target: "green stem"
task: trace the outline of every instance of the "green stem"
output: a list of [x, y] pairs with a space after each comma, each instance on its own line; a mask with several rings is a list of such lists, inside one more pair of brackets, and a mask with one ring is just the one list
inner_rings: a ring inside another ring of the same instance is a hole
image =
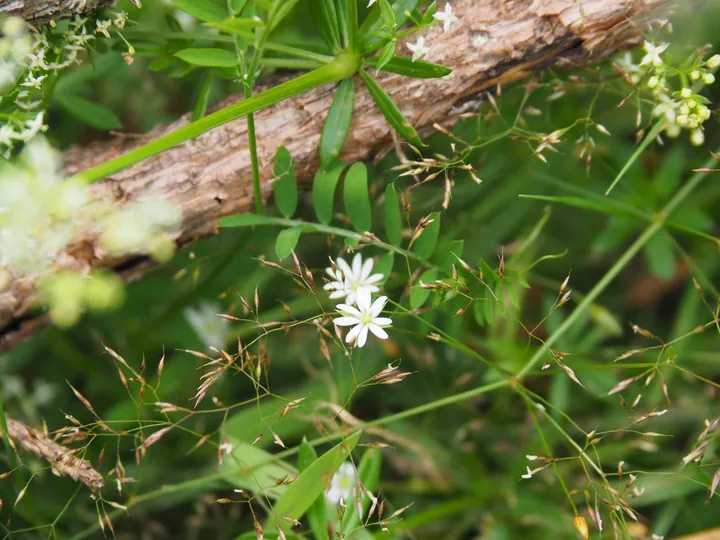
[[295, 96], [328, 83], [336, 82], [353, 75], [360, 66], [360, 58], [352, 55], [341, 55], [328, 64], [251, 97], [200, 119], [122, 155], [74, 175], [70, 180], [80, 180], [90, 183], [107, 177], [139, 162], [231, 121], [268, 107], [290, 97]]
[[664, 128], [666, 124], [666, 120], [663, 116], [656, 123], [646, 137], [623, 167], [605, 193], [606, 197], [609, 194], [642, 153]]
[[[541, 347], [537, 350], [524, 367], [518, 374], [518, 378], [522, 378], [537, 364], [541, 361], [547, 352], [565, 333], [594, 302], [603, 291], [657, 232], [662, 229], [667, 218], [676, 207], [684, 201], [687, 197], [703, 180], [707, 173], [701, 172], [694, 174], [690, 179], [672, 198], [658, 216], [623, 254], [602, 278], [582, 300], [575, 309]], [[705, 166], [709, 168], [716, 161], [712, 157]]]

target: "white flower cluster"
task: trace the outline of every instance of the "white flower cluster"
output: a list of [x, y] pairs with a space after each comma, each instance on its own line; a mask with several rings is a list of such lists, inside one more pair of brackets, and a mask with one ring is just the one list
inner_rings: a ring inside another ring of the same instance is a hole
[[123, 29], [128, 17], [124, 12], [114, 13], [112, 19], [96, 21], [95, 30], [88, 23], [88, 19], [75, 16], [59, 39], [51, 39], [51, 27], [31, 34], [23, 20], [16, 17], [5, 18], [0, 24], [1, 35], [0, 40], [0, 101], [11, 102], [17, 107], [14, 113], [7, 115], [8, 120], [0, 128], [0, 154], [7, 159], [16, 143], [27, 142], [38, 133], [47, 129], [43, 121], [44, 111], [35, 112], [43, 103], [43, 85], [49, 75], [80, 62], [80, 54], [87, 49], [89, 42], [95, 39], [95, 32], [110, 38], [108, 29], [112, 26]]
[[340, 315], [332, 321], [338, 326], [353, 326], [346, 336], [346, 343], [354, 343], [358, 347], [363, 347], [370, 332], [381, 339], [387, 339], [388, 335], [383, 328], [390, 326], [393, 321], [389, 318], [380, 316], [387, 302], [387, 296], [381, 296], [373, 301], [372, 294], [380, 291], [376, 284], [385, 277], [381, 274], [372, 275], [373, 259], [362, 260], [362, 256], [358, 253], [354, 258], [351, 266], [341, 258], [331, 262], [331, 266], [325, 270], [332, 280], [324, 286], [325, 290], [329, 291], [331, 299], [345, 298], [346, 303], [338, 304], [336, 308]]
[[645, 76], [647, 86], [651, 91], [656, 103], [652, 113], [656, 118], [664, 117], [667, 122], [665, 131], [670, 138], [678, 137], [683, 129], [690, 130], [690, 141], [698, 147], [704, 143], [703, 123], [710, 118], [711, 113], [707, 105], [709, 101], [687, 85], [688, 83], [696, 87], [698, 82], [708, 86], [715, 82], [714, 71], [720, 67], [720, 54], [716, 54], [705, 61], [698, 61], [687, 77], [682, 77], [683, 87], [678, 91], [670, 91], [667, 76], [671, 72], [661, 56], [666, 50], [669, 44], [658, 45], [645, 41], [644, 46], [645, 54], [639, 64], [633, 64], [630, 54], [628, 53], [616, 63], [627, 74], [633, 84], [639, 84]]
[[[66, 291], [96, 286], [100, 281], [76, 279], [80, 275], [63, 269], [64, 253], [73, 241], [81, 237], [97, 238], [96, 256], [117, 256], [133, 253], [149, 253], [163, 261], [173, 254], [174, 244], [170, 235], [179, 227], [181, 216], [179, 209], [163, 198], [150, 196], [130, 203], [116, 205], [110, 201], [93, 199], [88, 186], [82, 183], [62, 180], [59, 154], [53, 150], [44, 138], [36, 137], [25, 145], [17, 160], [0, 166], [0, 292], [13, 277], [29, 277], [37, 282], [43, 297], [50, 303], [51, 316], [57, 300], [71, 305]], [[93, 304], [94, 299], [104, 295], [101, 290], [91, 300], [66, 309], [57, 319], [69, 324], [77, 320], [83, 309]]]

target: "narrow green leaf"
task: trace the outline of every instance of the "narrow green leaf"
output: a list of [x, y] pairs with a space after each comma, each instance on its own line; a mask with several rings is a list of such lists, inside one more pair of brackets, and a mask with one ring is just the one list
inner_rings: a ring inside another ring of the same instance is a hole
[[[379, 32], [382, 28], [384, 23], [378, 10], [372, 9], [369, 15], [364, 22], [360, 30], [363, 53], [370, 52], [380, 47], [383, 42], [383, 38], [378, 36]], [[402, 26], [407, 19], [407, 13], [411, 13], [419, 3], [419, 0], [395, 0], [391, 2], [394, 12], [394, 21], [398, 28]]]
[[220, 219], [217, 225], [222, 228], [248, 227], [252, 226], [271, 225], [277, 225], [272, 217], [264, 216], [256, 214], [234, 214], [236, 215], [227, 216]]
[[297, 209], [298, 199], [297, 181], [294, 167], [290, 153], [284, 146], [280, 146], [275, 154], [274, 167], [274, 173], [275, 179], [273, 185], [276, 205], [282, 214], [287, 218], [292, 217]]
[[332, 221], [336, 186], [346, 164], [341, 161], [337, 161], [328, 169], [319, 169], [314, 178], [312, 190], [312, 194], [313, 206], [317, 217], [320, 222], [326, 225]]
[[230, 10], [233, 15], [237, 15], [241, 14], [247, 4], [248, 0], [230, 0]]
[[419, 280], [412, 289], [410, 295], [410, 307], [413, 309], [418, 309], [426, 302], [430, 295], [431, 290], [420, 287], [420, 282], [427, 284], [431, 283], [437, 279], [438, 273], [436, 269], [429, 269], [420, 276]]
[[383, 70], [415, 78], [436, 78], [443, 77], [451, 73], [452, 69], [442, 65], [421, 60], [412, 61], [412, 58], [404, 56], [392, 56], [384, 65], [380, 65], [382, 56], [382, 52], [380, 56], [367, 57], [364, 61], [365, 64], [378, 70]]
[[205, 75], [194, 107], [192, 117], [193, 121], [198, 120], [204, 116], [206, 111], [212, 86], [212, 71], [208, 71]]
[[380, 12], [380, 16], [384, 27], [391, 29], [395, 29], [397, 26], [395, 12], [390, 4], [389, 0], [379, 0], [378, 5]]
[[563, 204], [570, 206], [612, 215], [626, 216], [631, 214], [622, 208], [614, 205], [611, 199], [607, 199], [607, 203], [581, 197], [569, 196], [549, 196], [529, 194], [520, 194], [519, 197], [524, 198], [539, 200]]
[[350, 126], [352, 118], [354, 101], [354, 82], [351, 77], [340, 82], [337, 89], [323, 127], [319, 147], [319, 155], [322, 166], [327, 168], [338, 158], [343, 148]]
[[258, 28], [264, 27], [265, 23], [261, 20], [247, 17], [245, 18], [241, 18], [232, 17], [224, 20], [204, 23], [204, 26], [218, 29], [229, 34], [236, 34], [244, 37], [248, 35], [248, 33]]
[[373, 58], [377, 58], [375, 67], [377, 71], [382, 70], [392, 59], [395, 53], [397, 46], [397, 41], [391, 40], [383, 47], [379, 56]]
[[208, 0], [171, 0], [175, 6], [188, 13], [200, 20], [208, 22], [213, 21], [220, 21], [226, 19], [228, 15], [226, 11], [216, 4]]
[[[375, 448], [369, 448], [363, 456], [357, 469], [357, 473], [364, 490], [374, 493], [376, 489], [380, 476], [382, 461], [382, 455], [379, 449]], [[358, 512], [356, 503], [348, 506], [341, 525], [341, 533], [347, 535], [360, 525], [360, 516]], [[359, 493], [362, 502], [363, 514], [364, 516], [370, 501], [369, 497], [364, 493]]]
[[348, 171], [345, 178], [344, 189], [344, 204], [346, 213], [353, 227], [359, 232], [371, 231], [372, 221], [371, 207], [369, 197], [367, 177], [367, 169], [364, 163], [357, 161]]
[[303, 231], [303, 227], [292, 227], [294, 228], [285, 229], [280, 232], [276, 238], [275, 249], [276, 254], [280, 260], [281, 260], [289, 256], [295, 248], [298, 242], [299, 238]]
[[92, 102], [82, 97], [74, 95], [56, 94], [54, 97], [60, 106], [73, 116], [85, 124], [101, 130], [112, 130], [122, 128], [122, 123], [115, 113], [103, 106]]
[[431, 256], [435, 248], [439, 236], [441, 219], [440, 213], [436, 212], [430, 215], [431, 223], [426, 226], [412, 246], [412, 251], [421, 258], [426, 259]]
[[318, 23], [324, 40], [332, 52], [336, 52], [341, 48], [340, 37], [340, 29], [338, 23], [338, 16], [335, 5], [334, 0], [314, 0], [311, 4], [315, 14], [315, 19]]
[[232, 445], [233, 450], [231, 455], [224, 457], [220, 470], [223, 474], [223, 479], [232, 485], [256, 493], [262, 491], [263, 495], [277, 500], [287, 492], [287, 485], [275, 486], [277, 479], [287, 475], [293, 476], [297, 474], [297, 470], [286, 462], [273, 459], [273, 454], [240, 439], [229, 433], [227, 435]]
[[358, 7], [357, 0], [345, 0], [347, 3], [347, 9], [346, 11], [348, 19], [348, 44], [350, 52], [359, 52], [359, 43], [360, 45], [359, 32]]
[[435, 0], [428, 6], [423, 14], [421, 21], [421, 25], [428, 25], [433, 22], [434, 16], [437, 11], [437, 4]]
[[207, 67], [232, 67], [238, 64], [237, 56], [233, 53], [224, 49], [212, 48], [187, 48], [175, 53], [175, 56], [189, 64]]
[[[323, 494], [328, 481], [345, 461], [357, 443], [360, 435], [359, 430], [327, 452], [301, 473], [296, 481], [288, 486], [284, 494], [277, 502], [274, 507], [274, 515], [289, 517], [293, 519], [300, 519], [317, 498]], [[284, 520], [278, 520], [278, 525], [284, 528], [290, 528], [292, 524]]]
[[385, 230], [390, 243], [396, 246], [400, 246], [402, 242], [402, 219], [400, 210], [399, 201], [394, 183], [391, 183], [386, 187], [384, 201], [384, 208]]
[[360, 69], [358, 72], [374, 101], [385, 117], [388, 122], [401, 136], [414, 145], [419, 147], [425, 146], [419, 137], [414, 127], [411, 126], [397, 106], [388, 95], [376, 81], [366, 73], [364, 69]]
[[[329, 540], [328, 527], [324, 494], [320, 494], [308, 509], [307, 516], [310, 528], [316, 540]], [[317, 455], [313, 446], [309, 444], [306, 438], [303, 439], [299, 447], [298, 458], [298, 468], [301, 473], [305, 470], [317, 460]]]

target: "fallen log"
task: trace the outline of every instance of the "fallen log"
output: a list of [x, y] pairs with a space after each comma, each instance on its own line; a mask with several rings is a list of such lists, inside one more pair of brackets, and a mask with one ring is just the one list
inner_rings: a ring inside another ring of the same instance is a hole
[[[491, 1], [457, 0], [452, 4], [459, 21], [447, 34], [438, 25], [424, 34], [432, 49], [426, 59], [455, 68], [452, 74], [441, 79], [411, 79], [391, 73], [380, 73], [378, 80], [414, 126], [421, 132], [438, 123], [449, 128], [474, 106], [479, 92], [516, 81], [548, 66], [577, 67], [603, 59], [616, 52], [636, 46], [643, 39], [639, 22], [650, 19], [659, 0], [495, 0]], [[246, 120], [240, 118], [137, 164], [93, 186], [96, 196], [130, 201], [149, 191], [160, 194], [181, 206], [185, 221], [177, 239], [182, 245], [215, 231], [218, 218], [252, 210], [253, 196]], [[271, 194], [273, 156], [280, 145], [286, 146], [293, 157], [299, 181], [307, 186], [319, 165], [317, 150], [323, 123], [333, 97], [334, 85], [326, 85], [263, 110], [255, 114], [263, 196], [266, 200]], [[349, 162], [367, 159], [392, 143], [391, 129], [361, 84], [356, 81], [356, 96], [353, 121], [342, 158]], [[15, 279], [0, 294], [0, 352], [7, 350], [46, 324], [45, 316], [32, 312], [34, 287], [29, 279]], [[140, 140], [128, 137], [72, 148], [64, 154], [65, 172], [69, 175], [115, 157], [191, 122], [189, 113], [174, 123], [154, 129]], [[126, 281], [140, 276], [149, 265], [148, 260], [97, 260], [92, 248], [77, 250], [65, 257], [64, 264], [79, 268], [90, 266], [114, 266]], [[218, 104], [218, 109], [240, 99], [235, 95]]]

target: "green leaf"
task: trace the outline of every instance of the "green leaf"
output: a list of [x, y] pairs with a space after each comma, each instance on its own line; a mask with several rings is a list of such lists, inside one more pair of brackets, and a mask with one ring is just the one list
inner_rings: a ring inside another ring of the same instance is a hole
[[381, 273], [384, 277], [382, 282], [386, 281], [390, 275], [392, 271], [394, 263], [394, 255], [392, 252], [388, 252], [380, 258], [378, 262], [374, 268], [374, 273]]
[[237, 15], [241, 13], [244, 9], [248, 1], [249, 0], [230, 0], [230, 10], [233, 15]]
[[383, 207], [384, 207], [385, 231], [390, 243], [396, 246], [400, 246], [402, 242], [402, 221], [398, 198], [394, 183], [390, 183], [386, 188]]
[[237, 18], [233, 17], [220, 21], [204, 23], [204, 26], [218, 29], [226, 33], [239, 35], [245, 37], [253, 31], [258, 28], [264, 27], [265, 23], [261, 20], [253, 18]]
[[175, 6], [199, 19], [199, 20], [208, 22], [215, 21], [220, 21], [226, 19], [228, 15], [226, 11], [216, 4], [208, 0], [171, 0]]
[[[325, 501], [324, 494], [320, 494], [308, 509], [307, 516], [310, 528], [316, 540], [329, 540]], [[304, 437], [299, 447], [298, 458], [298, 468], [301, 473], [305, 470], [317, 460], [317, 455], [315, 450]]]
[[60, 106], [73, 116], [85, 124], [101, 130], [113, 130], [122, 128], [122, 123], [115, 113], [103, 106], [76, 95], [56, 94], [54, 97]]
[[431, 223], [426, 226], [414, 243], [411, 250], [418, 256], [423, 259], [429, 258], [432, 254], [435, 248], [439, 236], [441, 219], [440, 213], [436, 212], [430, 214]]
[[268, 496], [272, 499], [278, 499], [288, 490], [286, 485], [275, 486], [277, 479], [286, 475], [295, 476], [297, 473], [296, 469], [285, 462], [276, 460], [272, 454], [260, 448], [226, 433], [233, 447], [232, 453], [224, 458], [220, 469], [223, 474], [223, 479], [232, 485], [256, 493], [262, 491], [264, 496]]
[[459, 267], [457, 257], [462, 257], [464, 249], [464, 240], [455, 240], [444, 244], [436, 250], [432, 258], [435, 265], [444, 271], [450, 273], [454, 264], [458, 269]]
[[[284, 494], [277, 502], [274, 507], [274, 515], [288, 517], [294, 519], [300, 519], [317, 498], [323, 494], [328, 481], [345, 461], [357, 443], [361, 432], [357, 431], [337, 445], [315, 461], [299, 475], [298, 479], [288, 486]], [[278, 524], [283, 528], [288, 528], [293, 525], [285, 520], [278, 520]]]
[[296, 210], [298, 202], [298, 196], [297, 181], [294, 167], [290, 153], [284, 146], [280, 146], [275, 154], [274, 167], [274, 173], [275, 179], [273, 185], [276, 204], [281, 213], [287, 218], [292, 217]]
[[356, 230], [360, 232], [370, 231], [372, 224], [372, 217], [369, 197], [367, 177], [367, 169], [364, 163], [358, 162], [353, 165], [348, 171], [345, 178], [344, 189], [344, 204], [346, 213], [351, 223]]
[[[382, 463], [382, 453], [376, 448], [369, 448], [363, 456], [357, 469], [357, 475], [365, 491], [375, 492], [379, 480]], [[341, 525], [341, 533], [347, 535], [361, 524], [356, 504], [350, 504], [348, 506]], [[362, 502], [363, 516], [370, 502], [369, 498], [364, 492], [359, 493]]]
[[336, 52], [341, 48], [340, 39], [340, 29], [338, 23], [338, 14], [336, 9], [334, 0], [314, 0], [311, 4], [315, 15], [314, 19], [318, 21], [323, 39], [329, 48], [331, 52]]
[[410, 307], [413, 309], [418, 309], [426, 302], [430, 295], [431, 290], [420, 287], [420, 283], [429, 284], [436, 280], [438, 273], [436, 269], [429, 269], [422, 274], [410, 294]]
[[212, 86], [212, 71], [208, 71], [205, 75], [193, 111], [192, 117], [194, 121], [198, 120], [204, 116], [206, 111]]
[[451, 73], [452, 69], [442, 65], [421, 60], [412, 61], [411, 57], [401, 56], [393, 56], [385, 63], [380, 66], [382, 55], [370, 57], [364, 60], [365, 64], [378, 70], [383, 70], [414, 78], [436, 78], [443, 77]]
[[375, 69], [378, 71], [382, 70], [390, 62], [394, 55], [397, 47], [397, 43], [395, 40], [391, 40], [383, 47], [380, 54], [377, 58]]
[[328, 169], [319, 169], [314, 178], [312, 190], [312, 194], [313, 206], [317, 217], [320, 222], [326, 225], [332, 221], [336, 186], [346, 164], [341, 161], [337, 161]]
[[175, 53], [175, 56], [189, 64], [207, 67], [232, 67], [237, 65], [238, 59], [234, 53], [223, 49], [213, 48], [187, 48]]
[[352, 118], [354, 101], [354, 82], [351, 77], [340, 82], [338, 86], [322, 130], [319, 147], [319, 153], [321, 165], [326, 168], [336, 161], [342, 151], [350, 126]]
[[274, 218], [255, 214], [234, 214], [236, 215], [227, 216], [220, 219], [217, 225], [222, 228], [249, 227], [251, 226], [272, 225], [277, 225]]
[[643, 252], [651, 274], [656, 277], [663, 280], [667, 280], [671, 279], [675, 272], [676, 266], [676, 262], [674, 250], [674, 242], [668, 233], [664, 231], [659, 231], [648, 241]]
[[421, 21], [421, 25], [428, 25], [432, 23], [434, 18], [433, 16], [437, 11], [437, 5], [435, 0], [428, 6], [423, 14]]
[[[380, 12], [380, 7], [376, 10], [371, 10], [368, 16], [363, 23], [360, 30], [363, 48], [363, 53], [373, 51], [384, 39], [377, 36], [383, 25], [383, 21]], [[411, 13], [415, 8], [420, 0], [394, 0], [392, 3], [394, 14], [394, 20], [397, 27], [401, 27], [407, 19], [407, 13]]]
[[396, 18], [394, 10], [390, 4], [389, 0], [379, 0], [378, 5], [380, 12], [380, 16], [384, 27], [391, 29], [395, 29], [397, 26]]
[[388, 122], [401, 136], [414, 145], [420, 147], [425, 146], [419, 137], [414, 127], [410, 125], [398, 107], [389, 96], [375, 80], [366, 73], [364, 69], [360, 69], [358, 72], [374, 101], [385, 117]]
[[276, 238], [275, 249], [276, 254], [281, 260], [290, 255], [295, 248], [304, 229], [303, 227], [292, 227], [294, 228], [285, 229], [280, 232]]

